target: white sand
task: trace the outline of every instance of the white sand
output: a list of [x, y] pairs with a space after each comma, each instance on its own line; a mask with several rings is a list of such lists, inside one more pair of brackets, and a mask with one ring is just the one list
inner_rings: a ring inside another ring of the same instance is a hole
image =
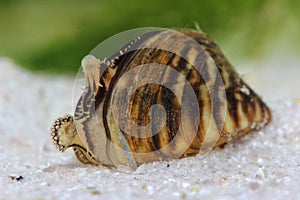
[[[0, 59], [0, 132], [1, 136], [0, 145], [0, 199], [166, 199], [233, 199], [233, 197], [241, 199], [297, 199], [300, 192], [300, 104], [296, 102], [296, 98], [300, 98], [300, 65], [294, 62], [290, 64], [269, 63], [266, 67], [250, 67], [256, 63], [243, 63], [247, 68], [240, 68], [239, 72], [245, 73], [245, 78], [250, 85], [263, 96], [273, 112], [273, 121], [269, 126], [258, 132], [254, 132], [229, 144], [223, 149], [217, 149], [213, 151], [205, 158], [196, 157], [176, 160], [167, 167], [167, 162], [159, 162], [142, 166], [134, 173], [126, 173], [101, 167], [86, 166], [78, 162], [70, 150], [63, 154], [56, 151], [51, 142], [49, 134], [49, 129], [54, 118], [61, 115], [72, 111], [72, 96], [73, 78], [59, 77], [54, 78], [32, 74], [20, 69], [7, 59]], [[20, 181], [12, 178], [20, 176], [24, 177]], [[153, 168], [161, 168], [154, 172]]]

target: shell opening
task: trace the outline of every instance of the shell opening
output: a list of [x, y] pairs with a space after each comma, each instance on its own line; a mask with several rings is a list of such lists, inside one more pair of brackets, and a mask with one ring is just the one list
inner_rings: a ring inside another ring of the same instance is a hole
[[[69, 146], [72, 140], [72, 137], [74, 137], [74, 133], [73, 118], [70, 114], [68, 114], [55, 120], [52, 126], [50, 131], [51, 133], [52, 141], [54, 145], [57, 149], [58, 150], [62, 152], [66, 150]], [[70, 129], [71, 127], [71, 131]]]

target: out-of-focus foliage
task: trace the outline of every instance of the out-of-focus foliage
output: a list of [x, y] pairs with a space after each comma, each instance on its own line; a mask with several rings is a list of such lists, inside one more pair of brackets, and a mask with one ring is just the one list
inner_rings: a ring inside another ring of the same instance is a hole
[[72, 73], [76, 72], [80, 64], [80, 60], [93, 49], [96, 45], [110, 36], [129, 29], [148, 26], [155, 27], [186, 27], [193, 28], [196, 21], [203, 30], [216, 39], [228, 57], [257, 58], [266, 55], [270, 51], [276, 49], [280, 53], [291, 54], [299, 49], [300, 40], [298, 36], [300, 32], [300, 1], [294, 0], [283, 1], [279, 0], [215, 0], [205, 1], [187, 0], [183, 1], [175, 0], [154, 0], [150, 1], [138, 0], [123, 1], [119, 0], [91, 0], [87, 1], [79, 0], [53, 0], [49, 1], [31, 0], [0, 0], [0, 56], [8, 56], [29, 69], [48, 72], [63, 72]]

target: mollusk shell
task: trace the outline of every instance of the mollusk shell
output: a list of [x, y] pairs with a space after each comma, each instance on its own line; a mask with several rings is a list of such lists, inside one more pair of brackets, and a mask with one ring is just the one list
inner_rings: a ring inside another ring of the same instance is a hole
[[[170, 158], [179, 158], [194, 155], [202, 151], [210, 150], [213, 146], [220, 145], [233, 138], [238, 137], [252, 130], [261, 128], [271, 120], [271, 113], [267, 106], [251, 88], [240, 78], [214, 41], [201, 31], [187, 29], [173, 30], [164, 29], [149, 32], [131, 41], [108, 59], [102, 62], [92, 56], [88, 56], [83, 59], [82, 64], [88, 85], [79, 100], [74, 115], [74, 122], [78, 133], [85, 147], [99, 163], [110, 166], [128, 165], [135, 169], [139, 164]], [[183, 103], [188, 106], [183, 108]]]

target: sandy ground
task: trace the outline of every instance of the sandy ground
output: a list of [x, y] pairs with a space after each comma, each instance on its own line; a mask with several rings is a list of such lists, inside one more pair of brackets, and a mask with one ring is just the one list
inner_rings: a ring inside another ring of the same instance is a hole
[[[20, 69], [7, 59], [1, 58], [0, 63], [0, 139], [0, 199], [167, 199], [262, 199], [298, 199], [300, 191], [300, 105], [296, 98], [300, 98], [300, 63], [294, 62], [288, 63], [284, 62], [252, 63], [238, 64], [238, 70], [255, 90], [264, 97], [273, 112], [273, 122], [261, 131], [252, 133], [226, 145], [225, 149], [216, 149], [203, 159], [198, 156], [169, 162], [159, 162], [141, 166], [135, 173], [127, 173], [116, 170], [111, 170], [104, 167], [86, 166], [78, 162], [70, 150], [62, 154], [56, 151], [50, 140], [49, 129], [54, 118], [61, 115], [72, 111], [72, 90], [74, 81], [72, 77], [50, 77], [39, 75], [35, 75]], [[252, 68], [253, 65], [260, 65], [265, 67], [259, 67]]]

